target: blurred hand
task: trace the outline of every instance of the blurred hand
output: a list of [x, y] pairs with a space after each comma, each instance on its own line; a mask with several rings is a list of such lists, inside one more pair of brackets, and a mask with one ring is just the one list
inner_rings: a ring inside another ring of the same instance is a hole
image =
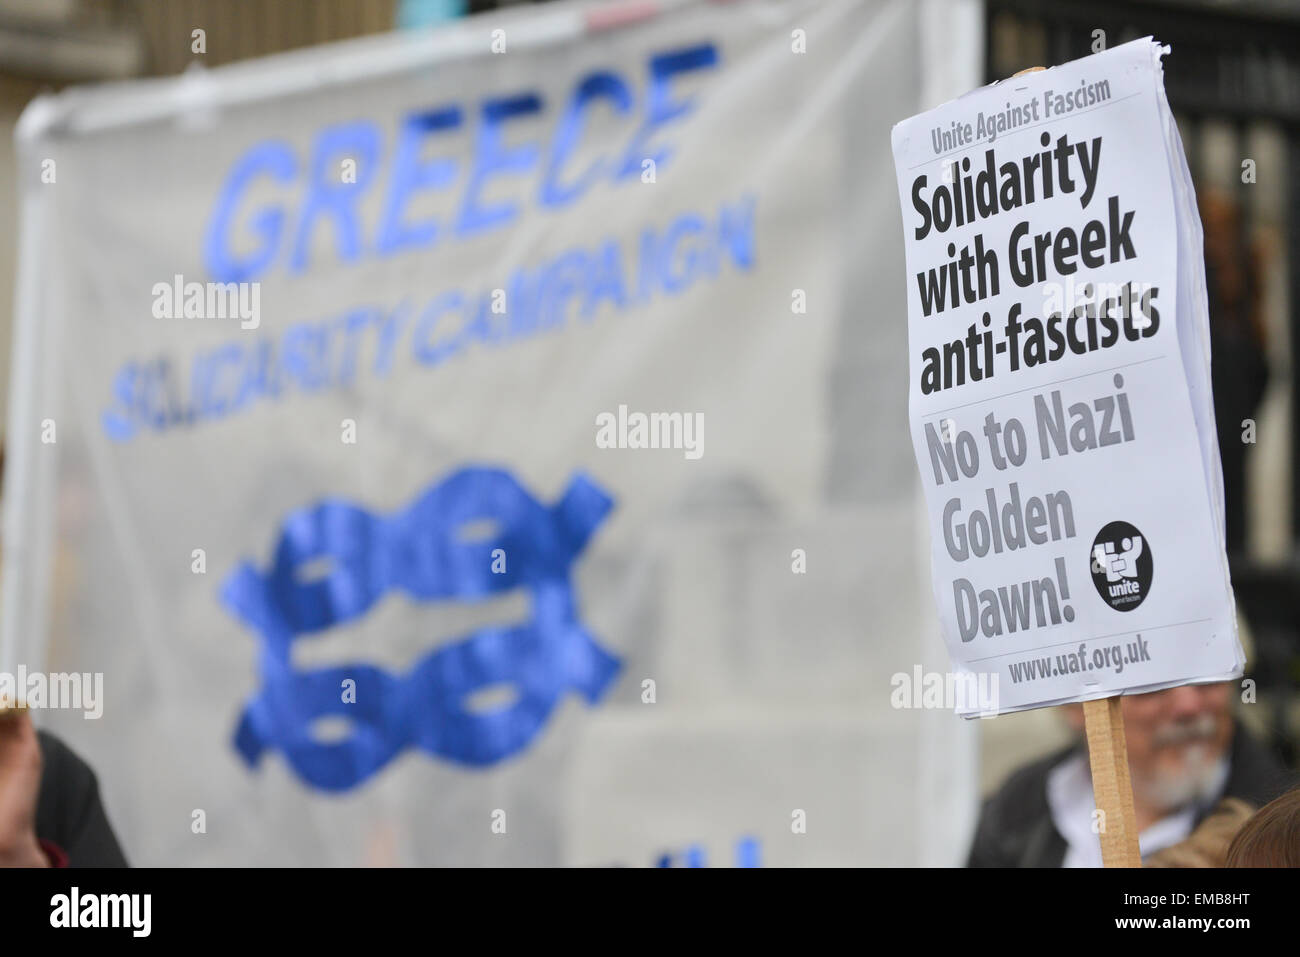
[[42, 758], [37, 734], [26, 711], [0, 711], [0, 866], [29, 867], [47, 867], [49, 863], [37, 840], [35, 829], [36, 806], [42, 770]]

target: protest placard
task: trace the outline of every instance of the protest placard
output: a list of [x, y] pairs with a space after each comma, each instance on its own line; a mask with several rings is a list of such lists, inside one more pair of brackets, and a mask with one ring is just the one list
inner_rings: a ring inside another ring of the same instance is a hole
[[912, 439], [929, 512], [934, 594], [954, 671], [983, 692], [957, 705], [962, 716], [988, 715], [1234, 677], [1242, 667], [1224, 544], [1222, 486], [1209, 381], [1208, 325], [1199, 220], [1177, 130], [1165, 98], [1160, 59], [1169, 50], [1148, 38], [1064, 65], [997, 83], [898, 124], [892, 133], [905, 233], [909, 315], [909, 404]]

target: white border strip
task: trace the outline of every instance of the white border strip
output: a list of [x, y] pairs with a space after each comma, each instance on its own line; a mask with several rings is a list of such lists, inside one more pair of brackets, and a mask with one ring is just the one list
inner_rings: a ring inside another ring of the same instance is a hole
[[20, 145], [54, 135], [84, 135], [169, 119], [190, 111], [214, 110], [394, 76], [440, 64], [490, 55], [491, 32], [506, 28], [510, 47], [533, 50], [632, 24], [704, 2], [699, 0], [619, 0], [615, 3], [573, 0], [539, 9], [505, 11], [470, 17], [450, 25], [357, 38], [230, 64], [210, 70], [199, 68], [175, 77], [144, 79], [74, 89], [35, 99], [24, 112], [14, 134]]
[[[19, 237], [13, 321], [10, 392], [6, 437], [7, 455], [4, 479], [3, 516], [3, 566], [0, 593], [0, 668], [11, 672], [20, 663], [34, 670], [43, 669], [50, 575], [48, 548], [39, 554], [34, 546], [34, 525], [44, 515], [43, 500], [33, 488], [40, 463], [36, 402], [39, 395], [40, 317], [40, 273], [45, 246], [46, 198], [41, 188], [23, 182], [20, 173]], [[32, 158], [22, 148], [18, 152], [19, 170]]]

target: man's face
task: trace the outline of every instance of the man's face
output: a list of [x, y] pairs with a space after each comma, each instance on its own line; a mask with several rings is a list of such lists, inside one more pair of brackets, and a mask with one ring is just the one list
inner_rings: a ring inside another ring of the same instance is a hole
[[1206, 792], [1214, 785], [1217, 770], [1226, 758], [1233, 728], [1229, 705], [1233, 685], [1229, 683], [1184, 686], [1142, 695], [1123, 696], [1122, 702], [1132, 783], [1148, 803], [1163, 810], [1175, 810], [1195, 799], [1213, 797]]

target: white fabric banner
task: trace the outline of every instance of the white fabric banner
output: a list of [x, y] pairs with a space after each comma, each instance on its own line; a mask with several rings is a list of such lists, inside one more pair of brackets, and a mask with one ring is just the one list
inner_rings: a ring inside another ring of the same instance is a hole
[[[102, 717], [51, 709], [40, 716], [94, 764], [130, 860], [140, 864], [752, 864], [957, 863], [974, 810], [972, 734], [947, 711], [895, 708], [889, 676], [944, 667], [925, 579], [926, 546], [906, 428], [905, 335], [888, 128], [922, 106], [921, 20], [936, 4], [814, 2], [670, 4], [653, 17], [621, 17], [646, 5], [561, 5], [466, 21], [434, 32], [366, 39], [176, 78], [69, 92], [34, 103], [20, 127], [23, 221], [5, 528], [3, 667], [104, 674]], [[945, 63], [946, 96], [976, 83], [976, 53]], [[978, 24], [977, 4], [937, 4]]]

